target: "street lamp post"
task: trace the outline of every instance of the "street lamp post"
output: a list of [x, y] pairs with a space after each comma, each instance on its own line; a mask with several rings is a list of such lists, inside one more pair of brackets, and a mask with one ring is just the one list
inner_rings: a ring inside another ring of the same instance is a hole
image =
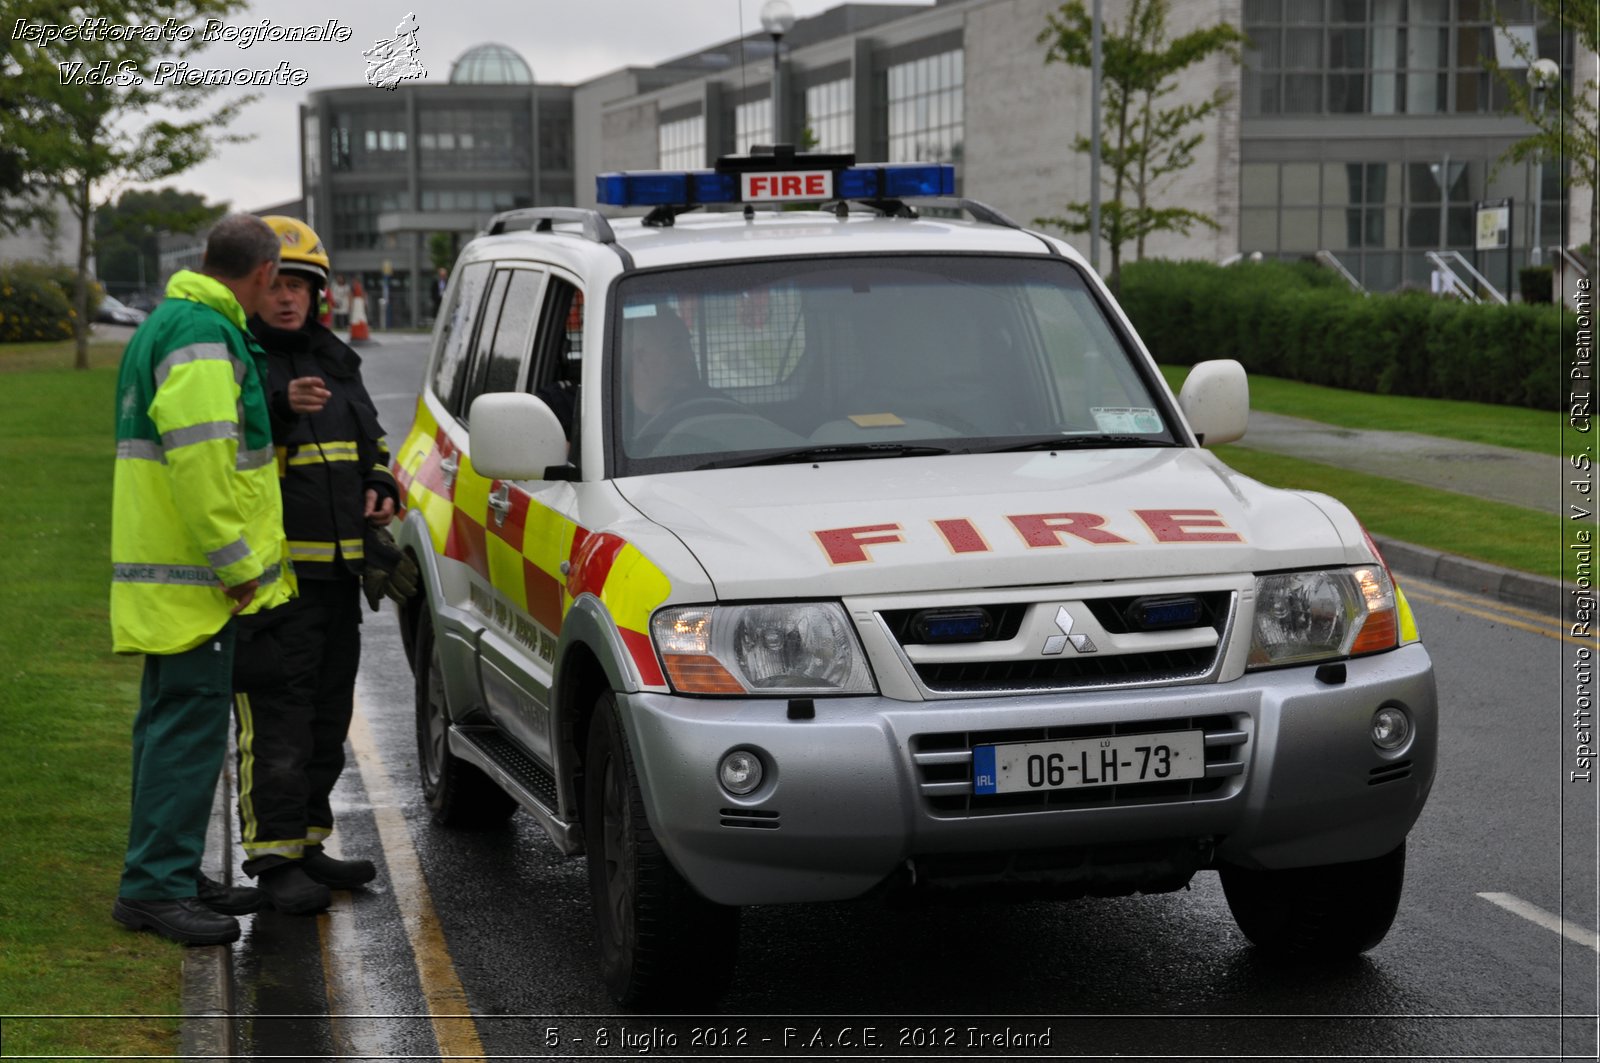
[[[1536, 113], [1541, 119], [1549, 92], [1558, 83], [1560, 76], [1559, 66], [1552, 60], [1543, 57], [1532, 64], [1529, 71], [1529, 85]], [[1542, 235], [1542, 177], [1543, 151], [1536, 148], [1533, 158], [1533, 210], [1532, 231], [1529, 264], [1535, 266], [1540, 265], [1542, 261], [1541, 243]]]
[[787, 135], [787, 119], [781, 73], [781, 41], [795, 23], [795, 16], [791, 5], [785, 0], [767, 0], [760, 11], [760, 18], [763, 28], [773, 40], [773, 59], [771, 89], [771, 103], [772, 139], [774, 144], [791, 142]]

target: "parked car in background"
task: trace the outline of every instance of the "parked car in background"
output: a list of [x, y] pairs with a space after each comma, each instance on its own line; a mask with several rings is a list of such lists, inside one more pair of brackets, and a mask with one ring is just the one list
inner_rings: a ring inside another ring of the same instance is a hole
[[93, 319], [98, 323], [102, 323], [137, 326], [147, 318], [147, 312], [128, 306], [109, 294], [102, 297], [101, 303]]

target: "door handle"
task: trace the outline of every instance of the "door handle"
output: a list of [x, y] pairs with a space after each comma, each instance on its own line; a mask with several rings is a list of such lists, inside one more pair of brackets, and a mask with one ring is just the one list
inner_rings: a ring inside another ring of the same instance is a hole
[[440, 461], [440, 468], [446, 486], [452, 486], [459, 469], [459, 457], [454, 453]]
[[513, 507], [509, 494], [509, 486], [502, 482], [488, 497], [488, 507], [494, 511], [494, 521], [497, 526], [502, 526]]

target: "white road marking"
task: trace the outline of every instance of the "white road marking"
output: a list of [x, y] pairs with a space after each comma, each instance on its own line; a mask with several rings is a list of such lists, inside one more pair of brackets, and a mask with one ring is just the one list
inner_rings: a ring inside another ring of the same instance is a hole
[[1513, 895], [1505, 893], [1481, 892], [1478, 896], [1500, 907], [1547, 929], [1558, 933], [1579, 944], [1600, 952], [1600, 934], [1552, 914]]

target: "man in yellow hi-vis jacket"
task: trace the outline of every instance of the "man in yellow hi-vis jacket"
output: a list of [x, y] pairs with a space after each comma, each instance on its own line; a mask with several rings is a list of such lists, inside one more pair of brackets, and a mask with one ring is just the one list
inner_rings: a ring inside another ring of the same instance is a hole
[[280, 243], [271, 228], [253, 215], [231, 215], [218, 222], [208, 239], [202, 273], [179, 271], [169, 282], [166, 299], [135, 332], [125, 349], [119, 377], [111, 552], [113, 568], [110, 614], [115, 651], [147, 655], [133, 735], [133, 790], [128, 849], [113, 917], [121, 924], [188, 944], [223, 944], [240, 936], [236, 915], [255, 910], [263, 902], [257, 890], [227, 889], [201, 876], [200, 864], [211, 806], [228, 740], [235, 615], [272, 607], [294, 596], [294, 580], [285, 538], [266, 396], [264, 354], [246, 329], [246, 319], [263, 301], [275, 277]]

